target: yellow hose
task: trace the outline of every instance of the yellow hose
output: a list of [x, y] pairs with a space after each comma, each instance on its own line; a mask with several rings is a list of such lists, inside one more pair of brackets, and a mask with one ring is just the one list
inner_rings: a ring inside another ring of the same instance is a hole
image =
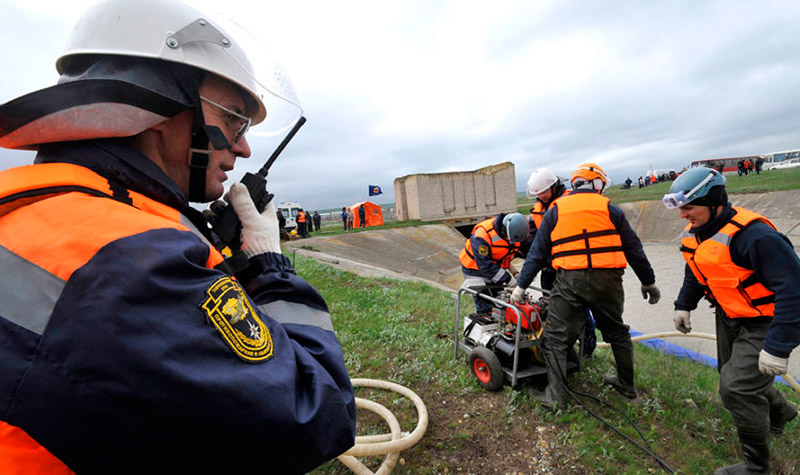
[[390, 434], [356, 437], [356, 444], [337, 458], [355, 473], [359, 475], [373, 475], [370, 469], [357, 460], [356, 457], [388, 455], [376, 474], [385, 475], [390, 473], [398, 460], [400, 452], [413, 446], [419, 441], [427, 430], [428, 420], [427, 408], [422, 400], [417, 394], [405, 387], [398, 384], [386, 381], [370, 379], [352, 379], [353, 387], [368, 387], [389, 390], [400, 394], [412, 401], [417, 411], [418, 419], [416, 428], [409, 434], [403, 435], [396, 417], [382, 405], [362, 398], [356, 398], [356, 406], [376, 413], [386, 421], [390, 428]]
[[[639, 341], [651, 339], [675, 337], [698, 338], [712, 340], [716, 341], [716, 336], [713, 334], [699, 332], [695, 333], [689, 333], [685, 334], [677, 331], [672, 331], [670, 332], [663, 332], [644, 335], [640, 335], [632, 337], [632, 341]], [[786, 381], [788, 385], [798, 393], [800, 393], [800, 384], [793, 378], [787, 374], [782, 374], [781, 377]], [[605, 348], [611, 346], [605, 342], [599, 342], [597, 345], [598, 348]]]

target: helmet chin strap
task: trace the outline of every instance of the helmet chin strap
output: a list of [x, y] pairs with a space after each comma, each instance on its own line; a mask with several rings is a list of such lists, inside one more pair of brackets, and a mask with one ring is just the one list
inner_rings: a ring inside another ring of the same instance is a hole
[[[206, 125], [201, 110], [198, 104], [195, 112], [190, 153], [189, 166], [190, 170], [189, 179], [189, 192], [187, 198], [190, 202], [206, 202], [206, 181], [207, 171], [213, 151], [230, 149], [232, 146], [218, 127]], [[208, 147], [210, 141], [212, 148]]]

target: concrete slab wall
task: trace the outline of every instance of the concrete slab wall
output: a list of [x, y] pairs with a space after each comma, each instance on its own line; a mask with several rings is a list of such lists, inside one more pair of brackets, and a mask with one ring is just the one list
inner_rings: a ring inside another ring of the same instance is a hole
[[468, 172], [458, 172], [408, 175], [394, 180], [395, 196], [401, 196], [403, 201], [397, 199], [398, 221], [412, 220], [431, 221], [453, 219], [469, 219], [482, 217], [504, 212], [512, 212], [516, 209], [515, 172], [513, 163], [507, 162]]

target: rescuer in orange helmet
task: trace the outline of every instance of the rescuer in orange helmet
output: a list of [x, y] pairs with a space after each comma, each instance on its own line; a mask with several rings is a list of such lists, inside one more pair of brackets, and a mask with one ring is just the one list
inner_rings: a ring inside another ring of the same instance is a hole
[[616, 361], [617, 375], [605, 374], [603, 380], [629, 399], [635, 399], [633, 348], [628, 326], [622, 320], [624, 298], [622, 275], [629, 261], [642, 285], [642, 294], [652, 305], [658, 302], [661, 294], [655, 284], [655, 275], [640, 242], [620, 208], [611, 205], [602, 193], [609, 181], [605, 173], [597, 164], [586, 163], [577, 167], [571, 177], [572, 193], [556, 200], [544, 216], [513, 293], [512, 300], [522, 303], [525, 290], [539, 271], [546, 268], [549, 261], [556, 272], [544, 334], [544, 351], [548, 373], [548, 385], [543, 393], [533, 392], [534, 397], [550, 407], [566, 407], [567, 401], [566, 381], [567, 353], [584, 329], [586, 317], [585, 308], [589, 308], [605, 341], [610, 344]]

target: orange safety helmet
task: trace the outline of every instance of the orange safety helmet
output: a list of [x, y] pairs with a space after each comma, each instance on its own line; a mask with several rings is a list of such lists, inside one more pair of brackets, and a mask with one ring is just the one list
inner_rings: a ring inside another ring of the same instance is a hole
[[[570, 180], [573, 188], [578, 188], [586, 184], [592, 184], [592, 186], [595, 190], [602, 191], [608, 183], [608, 179], [603, 169], [594, 163], [585, 163], [578, 166], [573, 172]], [[599, 182], [599, 189], [598, 186], [597, 179]]]

